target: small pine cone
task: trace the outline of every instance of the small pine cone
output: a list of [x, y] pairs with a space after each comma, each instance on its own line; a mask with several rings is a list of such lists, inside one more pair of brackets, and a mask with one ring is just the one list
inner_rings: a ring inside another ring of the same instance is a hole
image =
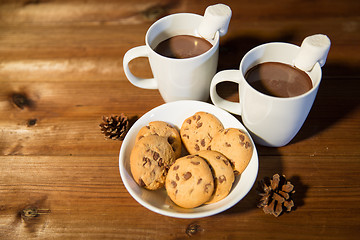
[[272, 179], [266, 178], [262, 179], [258, 184], [259, 190], [259, 194], [261, 197], [259, 204], [257, 206], [264, 209], [262, 210], [267, 214], [271, 214], [277, 217], [285, 210], [290, 213], [292, 207], [294, 206], [294, 202], [291, 198], [292, 194], [295, 193], [294, 186], [290, 182], [286, 180], [285, 176], [280, 176], [279, 174], [275, 174]]
[[127, 116], [122, 113], [121, 114], [120, 116], [112, 115], [109, 117], [103, 116], [103, 122], [99, 125], [103, 134], [108, 138], [114, 140], [118, 140], [122, 141], [124, 139], [129, 127], [129, 121], [127, 117]]

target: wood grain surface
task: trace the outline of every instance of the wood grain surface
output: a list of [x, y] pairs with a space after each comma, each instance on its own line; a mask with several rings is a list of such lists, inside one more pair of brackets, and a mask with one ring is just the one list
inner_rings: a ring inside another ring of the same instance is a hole
[[[253, 47], [265, 42], [282, 41], [300, 45], [303, 39], [311, 34], [322, 33], [330, 37], [332, 44], [326, 64], [323, 68], [323, 79], [315, 102], [306, 122], [296, 137], [286, 147], [272, 148], [258, 146], [259, 162], [258, 180], [276, 173], [283, 174], [295, 185], [295, 210], [277, 217], [265, 214], [256, 206], [259, 198], [254, 187], [243, 200], [225, 212], [209, 217], [197, 219], [179, 219], [166, 217], [150, 211], [138, 204], [125, 189], [119, 174], [118, 158], [121, 141], [106, 140], [99, 127], [103, 116], [123, 113], [135, 120], [151, 109], [164, 103], [158, 91], [136, 88], [127, 81], [122, 68], [123, 55], [130, 48], [144, 44], [145, 33], [151, 24], [162, 16], [180, 12], [204, 13], [206, 7], [219, 2], [214, 1], [172, 0], [141, 0], [137, 1], [111, 0], [102, 1], [18, 0], [2, 0], [0, 4], [0, 239], [255, 239], [357, 239], [360, 235], [360, 110], [360, 2], [356, 0], [331, 1], [323, 0], [306, 1], [298, 0], [257, 0], [221, 1], [231, 7], [233, 14], [227, 35], [221, 38], [218, 70], [238, 68], [242, 56]], [[147, 59], [141, 58], [131, 62], [131, 69], [142, 77], [152, 77]], [[221, 95], [232, 101], [237, 101], [237, 86], [225, 82], [218, 88]]]

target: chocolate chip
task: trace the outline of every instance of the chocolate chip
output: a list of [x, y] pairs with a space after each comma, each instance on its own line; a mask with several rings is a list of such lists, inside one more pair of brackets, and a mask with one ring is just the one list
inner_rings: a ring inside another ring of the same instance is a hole
[[197, 120], [198, 122], [201, 118], [201, 116], [199, 115], [197, 115]]
[[179, 165], [175, 165], [177, 166], [174, 166], [173, 170], [178, 170], [179, 169]]
[[218, 180], [220, 184], [224, 182], [225, 180], [226, 182], [226, 177], [223, 175], [221, 175], [218, 179]]
[[207, 150], [211, 150], [211, 146], [210, 144], [207, 148]]
[[198, 186], [202, 181], [202, 178], [199, 178], [198, 182], [197, 183]]
[[226, 135], [230, 130], [231, 129], [227, 129], [224, 133]]
[[203, 123], [202, 122], [198, 122], [196, 128], [198, 128], [202, 127]]
[[171, 181], [171, 184], [173, 188], [176, 188], [177, 184], [175, 181]]
[[226, 163], [224, 164], [228, 166], [229, 162], [227, 159], [224, 159], [223, 162]]
[[189, 135], [185, 134], [181, 135], [185, 138], [189, 139]]
[[191, 124], [192, 120], [191, 122], [191, 119], [187, 119], [186, 122], [186, 123]]
[[196, 162], [192, 161], [190, 162], [194, 165], [199, 165], [200, 163], [201, 162]]
[[245, 147], [246, 149], [252, 146], [251, 145], [249, 142], [248, 142], [246, 142]]
[[142, 187], [146, 186], [146, 185], [142, 179], [143, 178], [139, 178], [139, 185]]
[[211, 184], [209, 183], [205, 185], [205, 189], [204, 189], [207, 194], [209, 191], [210, 186], [211, 188]]
[[243, 135], [239, 135], [240, 140], [242, 143], [245, 139], [245, 136]]
[[150, 126], [146, 126], [147, 129], [150, 129]]
[[232, 147], [230, 146], [232, 145], [227, 142], [225, 142], [225, 146], [228, 147]]
[[198, 144], [195, 144], [195, 149], [196, 151], [200, 151], [200, 148]]
[[160, 156], [158, 152], [154, 152], [153, 155], [153, 159], [155, 160], [159, 159]]
[[175, 177], [178, 182], [180, 179], [177, 173]]
[[186, 172], [183, 176], [185, 180], [187, 180], [191, 178], [192, 176], [192, 174], [190, 172]]
[[173, 142], [175, 141], [174, 137], [169, 136], [168, 139], [167, 139], [169, 144], [175, 143]]
[[145, 157], [143, 157], [142, 162], [143, 162], [143, 166], [145, 166], [148, 162], [150, 167], [151, 165], [151, 160], [149, 158]]
[[201, 142], [201, 146], [205, 147], [205, 139], [202, 139]]

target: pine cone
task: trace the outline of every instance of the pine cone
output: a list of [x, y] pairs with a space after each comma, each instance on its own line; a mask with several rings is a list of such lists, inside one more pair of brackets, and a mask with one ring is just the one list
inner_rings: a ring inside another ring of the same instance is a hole
[[127, 116], [122, 113], [121, 114], [120, 116], [112, 115], [109, 117], [103, 116], [103, 122], [99, 125], [101, 129], [102, 133], [104, 133], [105, 137], [115, 140], [120, 140], [122, 141], [124, 139], [129, 127], [129, 121], [127, 117]]
[[258, 186], [259, 188], [259, 194], [261, 197], [258, 207], [263, 209], [266, 214], [271, 214], [277, 217], [285, 210], [290, 213], [292, 207], [294, 206], [294, 202], [291, 198], [292, 194], [295, 193], [294, 186], [290, 182], [286, 180], [285, 176], [280, 176], [279, 174], [275, 174], [272, 179], [266, 178], [260, 181]]

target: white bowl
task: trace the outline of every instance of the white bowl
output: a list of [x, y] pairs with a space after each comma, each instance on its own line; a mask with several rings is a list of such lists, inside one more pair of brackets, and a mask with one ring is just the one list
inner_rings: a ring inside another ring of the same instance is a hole
[[256, 179], [258, 170], [258, 157], [255, 144], [248, 133], [254, 147], [252, 157], [246, 169], [241, 175], [236, 177], [232, 188], [228, 196], [220, 201], [209, 205], [204, 205], [191, 209], [182, 208], [174, 204], [167, 195], [165, 189], [153, 191], [147, 190], [139, 186], [133, 179], [131, 174], [129, 160], [131, 151], [134, 145], [136, 135], [141, 127], [148, 125], [149, 122], [159, 120], [167, 122], [179, 129], [185, 119], [199, 111], [202, 111], [210, 113], [217, 117], [223, 124], [225, 128], [231, 127], [240, 129], [247, 132], [243, 125], [233, 116], [227, 112], [213, 105], [204, 102], [186, 100], [182, 101], [171, 102], [161, 105], [149, 111], [136, 121], [127, 134], [121, 146], [119, 157], [119, 167], [122, 180], [127, 190], [136, 201], [153, 212], [167, 216], [179, 218], [198, 218], [210, 216], [226, 210], [238, 203], [251, 189]]

